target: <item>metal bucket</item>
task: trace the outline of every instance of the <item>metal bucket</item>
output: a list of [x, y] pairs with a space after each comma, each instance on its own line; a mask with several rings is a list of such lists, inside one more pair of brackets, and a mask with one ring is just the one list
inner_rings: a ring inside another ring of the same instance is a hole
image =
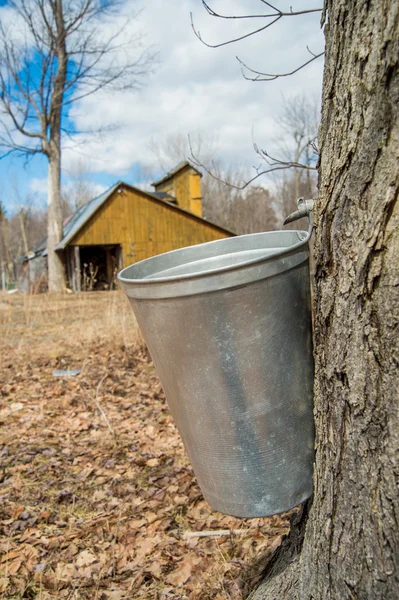
[[144, 260], [124, 269], [119, 275], [153, 359], [170, 407], [204, 496], [211, 506], [220, 512], [240, 517], [267, 516], [285, 511], [299, 504], [311, 495], [314, 437], [313, 414], [313, 372], [308, 243], [310, 231], [277, 231], [234, 237], [177, 250]]

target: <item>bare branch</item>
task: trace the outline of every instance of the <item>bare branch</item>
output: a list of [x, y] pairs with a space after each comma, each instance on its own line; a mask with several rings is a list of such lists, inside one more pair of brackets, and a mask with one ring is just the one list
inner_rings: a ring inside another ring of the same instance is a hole
[[[315, 167], [310, 164], [305, 164], [297, 160], [290, 160], [286, 161], [272, 156], [265, 150], [260, 149], [257, 144], [253, 141], [254, 150], [268, 166], [266, 169], [261, 166], [253, 167], [256, 173], [252, 178], [242, 181], [242, 185], [233, 184], [217, 174], [218, 170], [214, 160], [210, 162], [210, 167], [204, 164], [194, 152], [190, 136], [188, 136], [189, 147], [190, 151], [190, 160], [198, 167], [204, 170], [210, 176], [214, 179], [231, 187], [240, 190], [245, 189], [261, 176], [277, 171], [295, 169], [299, 169], [309, 171], [317, 171], [317, 167]], [[310, 146], [316, 154], [316, 138], [306, 141], [305, 146]]]
[[201, 36], [200, 31], [195, 29], [192, 12], [190, 13], [191, 19], [191, 25], [194, 32], [197, 38], [206, 46], [210, 48], [217, 48], [231, 44], [242, 40], [248, 38], [261, 32], [265, 30], [277, 22], [283, 17], [280, 15], [274, 18], [274, 20], [267, 24], [259, 28], [241, 36], [226, 41], [218, 44], [210, 44], [204, 41]]
[[110, 422], [99, 401], [100, 394], [99, 394], [102, 384], [107, 377], [107, 373], [100, 381], [97, 386], [95, 396], [91, 395], [92, 398], [97, 408], [104, 420], [110, 432], [115, 439], [116, 435], [115, 431]]
[[306, 48], [309, 53], [314, 57], [317, 58], [319, 56], [321, 55], [316, 55], [315, 53], [311, 51], [308, 45], [306, 45]]
[[282, 11], [265, 0], [259, 0], [274, 12], [273, 13], [244, 15], [223, 15], [215, 11], [209, 6], [205, 0], [202, 0], [202, 4], [210, 16], [223, 19], [243, 20], [244, 19], [271, 19], [270, 22], [250, 32], [229, 40], [216, 44], [211, 44], [203, 40], [199, 30], [195, 27], [194, 22], [193, 13], [190, 13], [191, 25], [195, 35], [205, 46], [212, 48], [217, 48], [240, 41], [257, 34], [265, 30], [270, 27], [281, 19], [287, 17], [293, 17], [318, 12], [322, 12], [324, 8], [317, 8], [298, 11], [293, 11], [292, 9], [288, 12]]
[[[273, 74], [260, 72], [246, 65], [237, 55], [236, 58], [240, 65], [243, 77], [247, 80], [256, 82], [261, 81], [272, 81], [279, 78], [291, 76], [299, 71], [317, 59], [324, 55], [323, 51], [312, 58], [290, 72], [284, 73], [277, 73]], [[245, 73], [244, 69], [246, 69], [257, 76], [254, 77], [248, 77]]]
[[[243, 190], [250, 185], [261, 176], [277, 171], [290, 169], [294, 167], [312, 170], [316, 170], [315, 168], [293, 162], [285, 162], [283, 161], [279, 162], [275, 161], [269, 168], [261, 170], [261, 167], [253, 167], [257, 174], [248, 180], [242, 182], [242, 185], [236, 185], [227, 181], [222, 177], [216, 175], [217, 168], [215, 162], [211, 160], [211, 168], [203, 164], [194, 154], [190, 143], [191, 156], [191, 160], [197, 167], [201, 168], [214, 179], [231, 187], [238, 190]], [[266, 152], [264, 156], [268, 156]]]
[[202, 0], [202, 4], [210, 16], [230, 20], [244, 19], [263, 18], [267, 18], [276, 16], [276, 11], [272, 14], [268, 14], [260, 13], [262, 14], [240, 15], [223, 15], [215, 11], [203, 0]]
[[318, 8], [305, 10], [301, 11], [292, 11], [292, 6], [290, 12], [284, 12], [271, 5], [270, 3], [260, 0], [262, 2], [275, 12], [271, 14], [263, 14], [265, 13], [246, 15], [222, 15], [213, 10], [204, 0], [202, 0], [202, 4], [210, 16], [225, 19], [240, 19], [263, 18], [275, 17], [278, 13], [282, 16], [297, 16], [299, 15], [317, 12], [321, 12], [324, 10], [322, 8]]
[[[272, 167], [279, 167], [279, 169], [284, 169], [299, 168], [301, 169], [317, 171], [317, 168], [297, 161], [286, 161], [273, 157], [266, 151], [258, 148], [255, 142], [254, 147], [256, 153], [263, 159]], [[307, 145], [311, 144], [309, 141]]]

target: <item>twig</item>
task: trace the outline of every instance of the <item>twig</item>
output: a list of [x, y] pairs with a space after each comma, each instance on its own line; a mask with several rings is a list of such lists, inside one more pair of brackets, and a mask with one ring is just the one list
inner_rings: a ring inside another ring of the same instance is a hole
[[233, 535], [244, 535], [249, 533], [253, 533], [257, 530], [253, 529], [227, 529], [225, 530], [217, 530], [195, 531], [187, 531], [182, 534], [182, 539], [187, 539], [207, 537], [217, 537]]
[[263, 31], [270, 27], [281, 19], [287, 17], [299, 16], [311, 13], [322, 12], [324, 8], [317, 8], [299, 11], [293, 11], [292, 9], [288, 12], [282, 11], [265, 0], [259, 0], [274, 12], [265, 14], [239, 15], [223, 15], [216, 12], [203, 0], [202, 0], [202, 4], [210, 16], [223, 19], [250, 19], [255, 18], [272, 19], [270, 22], [250, 32], [229, 40], [216, 44], [210, 44], [204, 41], [201, 36], [200, 31], [195, 26], [192, 12], [190, 13], [191, 25], [195, 35], [205, 46], [212, 48], [217, 48], [240, 41]]
[[[317, 170], [317, 167], [316, 167], [295, 161], [284, 161], [280, 159], [272, 157], [267, 151], [258, 148], [257, 144], [253, 141], [254, 150], [269, 166], [274, 167], [278, 166], [280, 168], [284, 169], [295, 168], [309, 170]], [[316, 140], [310, 140], [307, 144], [313, 148], [313, 144]]]
[[282, 16], [297, 16], [317, 12], [322, 12], [324, 8], [318, 8], [310, 9], [299, 11], [293, 11], [292, 9], [288, 12], [284, 12], [277, 8], [273, 6], [269, 3], [263, 0], [259, 0], [262, 2], [275, 12], [271, 14], [259, 13], [261, 14], [243, 15], [223, 15], [215, 11], [207, 4], [205, 0], [202, 0], [202, 4], [210, 16], [212, 16], [224, 19], [238, 19], [261, 18], [268, 18], [276, 16], [276, 14], [280, 14]]
[[107, 373], [100, 381], [97, 386], [96, 392], [96, 396], [93, 399], [99, 411], [106, 423], [110, 431], [115, 439], [116, 435], [115, 431], [111, 425], [103, 409], [100, 404], [99, 399], [98, 401], [100, 387], [107, 376]]
[[272, 157], [265, 151], [261, 150], [254, 144], [255, 152], [270, 166], [264, 170], [260, 170], [261, 167], [254, 167], [257, 172], [253, 177], [246, 181], [243, 181], [242, 185], [235, 185], [226, 181], [215, 174], [216, 168], [213, 160], [210, 168], [203, 164], [195, 155], [191, 143], [190, 136], [188, 136], [189, 142], [191, 161], [196, 166], [201, 168], [215, 180], [225, 184], [232, 188], [239, 190], [243, 190], [261, 176], [276, 171], [289, 169], [293, 168], [309, 170], [317, 170], [317, 168], [293, 161], [281, 161]]
[[[307, 48], [313, 56], [312, 58], [300, 65], [300, 66], [289, 72], [283, 73], [274, 73], [276, 74], [259, 72], [245, 64], [237, 55], [236, 58], [239, 63], [241, 67], [241, 71], [244, 78], [249, 81], [259, 82], [260, 81], [272, 81], [279, 78], [291, 76], [299, 71], [320, 57], [324, 55], [324, 51], [318, 54], [314, 54]], [[250, 77], [246, 75], [244, 69], [246, 69], [250, 72], [257, 76], [254, 77]]]

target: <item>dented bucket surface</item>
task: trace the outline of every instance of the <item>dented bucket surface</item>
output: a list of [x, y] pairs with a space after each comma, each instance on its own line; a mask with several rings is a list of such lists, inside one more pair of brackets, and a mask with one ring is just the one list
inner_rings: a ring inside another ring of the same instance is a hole
[[171, 410], [205, 499], [217, 511], [240, 517], [268, 516], [285, 511], [301, 503], [311, 495], [314, 439], [313, 408], [313, 366], [310, 297], [308, 233], [301, 231], [277, 231], [229, 238], [173, 251], [144, 260], [124, 269], [119, 275], [153, 359]]

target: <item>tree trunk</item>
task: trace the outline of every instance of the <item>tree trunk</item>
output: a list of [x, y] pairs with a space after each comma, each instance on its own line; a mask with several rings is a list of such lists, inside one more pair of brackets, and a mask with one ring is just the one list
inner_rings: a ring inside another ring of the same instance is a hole
[[20, 225], [23, 244], [23, 247], [25, 255], [29, 252], [29, 246], [27, 237], [26, 232], [25, 213], [23, 209], [21, 209], [18, 216], [19, 218]]
[[320, 194], [316, 201], [315, 273], [315, 414], [316, 432], [315, 493], [309, 516], [304, 513], [266, 569], [264, 582], [251, 596], [251, 600], [350, 600], [399, 599], [399, 508], [398, 493], [399, 453], [398, 374], [399, 352], [399, 54], [399, 3], [393, 0], [327, 0], [326, 51], [321, 129]]
[[60, 160], [61, 156], [60, 149], [56, 144], [51, 147], [49, 154], [48, 177], [48, 229], [47, 240], [48, 262], [48, 292], [59, 293], [65, 292], [65, 275], [64, 266], [60, 256], [55, 250], [55, 248], [62, 238], [62, 220], [60, 168], [61, 168]]
[[57, 60], [57, 71], [54, 77], [51, 104], [49, 126], [49, 139], [46, 145], [46, 152], [49, 160], [48, 183], [48, 235], [47, 239], [48, 259], [48, 284], [49, 292], [63, 293], [66, 287], [64, 266], [59, 253], [55, 252], [55, 248], [62, 238], [63, 226], [61, 195], [61, 132], [62, 108], [65, 89], [67, 62], [66, 41], [65, 20], [62, 0], [55, 0], [53, 8], [57, 34], [54, 41]]

